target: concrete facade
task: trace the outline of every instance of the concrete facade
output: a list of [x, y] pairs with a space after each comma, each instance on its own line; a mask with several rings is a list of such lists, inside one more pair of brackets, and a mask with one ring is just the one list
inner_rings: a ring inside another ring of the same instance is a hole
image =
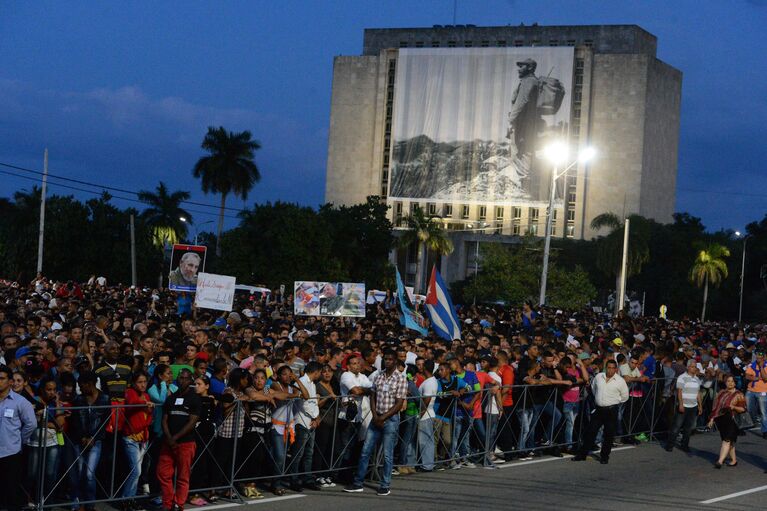
[[[575, 56], [570, 141], [572, 148], [596, 147], [598, 155], [591, 163], [577, 166], [557, 184], [564, 187], [565, 202], [555, 208], [553, 236], [589, 239], [599, 234], [588, 227], [593, 217], [609, 211], [621, 216], [637, 213], [664, 223], [672, 221], [675, 201], [682, 73], [656, 58], [657, 38], [636, 25], [592, 26], [524, 26], [480, 27], [462, 25], [403, 29], [365, 29], [362, 55], [335, 57], [325, 201], [341, 204], [361, 203], [369, 195], [387, 196], [392, 117], [395, 90], [396, 62], [399, 48], [438, 47], [563, 46], [575, 46]], [[510, 236], [529, 234], [544, 235], [547, 208], [470, 202], [432, 203], [390, 200], [392, 221], [399, 225], [416, 205], [441, 218], [448, 229], [460, 230], [488, 225], [487, 232]], [[466, 271], [446, 261], [453, 271], [450, 280], [464, 279]]]

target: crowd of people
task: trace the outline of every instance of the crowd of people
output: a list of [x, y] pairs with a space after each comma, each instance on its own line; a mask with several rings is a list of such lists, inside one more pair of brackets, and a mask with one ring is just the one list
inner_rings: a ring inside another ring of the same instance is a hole
[[[237, 495], [260, 499], [266, 489], [277, 495], [344, 485], [345, 492], [360, 492], [367, 477], [378, 480], [378, 495], [389, 495], [393, 476], [450, 469], [494, 468], [509, 461], [570, 453], [577, 462], [598, 448], [600, 461], [607, 464], [614, 441], [637, 443], [659, 438], [668, 450], [688, 450], [691, 433], [716, 427], [724, 443], [715, 468], [738, 465], [734, 446], [742, 430], [740, 418], [749, 412], [767, 439], [767, 327], [653, 318], [612, 317], [591, 311], [564, 311], [547, 308], [486, 306], [460, 306], [461, 340], [419, 335], [402, 327], [394, 298], [368, 305], [366, 318], [294, 317], [292, 295], [238, 293], [232, 313], [189, 309], [189, 296], [156, 289], [108, 285], [103, 276], [84, 283], [52, 282], [40, 274], [30, 283], [0, 282], [0, 471], [0, 506], [13, 511], [40, 499], [90, 511], [99, 499], [114, 499], [125, 511], [153, 507], [177, 511]], [[383, 464], [375, 463], [377, 448], [383, 452]]]

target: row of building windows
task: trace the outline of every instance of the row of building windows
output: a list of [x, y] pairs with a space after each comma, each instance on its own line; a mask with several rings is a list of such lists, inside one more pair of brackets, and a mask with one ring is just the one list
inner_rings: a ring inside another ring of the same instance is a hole
[[[463, 47], [489, 47], [493, 46], [498, 47], [503, 47], [512, 46], [516, 47], [531, 46], [565, 46], [572, 47], [577, 46], [594, 47], [594, 41], [590, 39], [579, 41], [572, 39], [561, 40], [557, 39], [549, 39], [547, 43], [539, 39], [526, 40], [520, 39], [515, 39], [509, 43], [505, 40], [497, 40], [493, 41], [487, 40], [481, 40], [476, 44], [471, 40], [458, 41], [452, 40], [446, 41], [445, 46], [451, 48], [462, 46]], [[437, 48], [442, 46], [442, 41], [431, 41], [427, 42], [421, 41], [415, 41], [412, 46], [416, 48], [421, 48], [429, 46], [433, 48]], [[411, 47], [410, 41], [400, 41], [399, 46], [401, 48]]]
[[396, 59], [390, 59], [387, 74], [386, 109], [386, 113], [384, 135], [383, 162], [381, 176], [381, 197], [384, 198], [388, 195], [388, 184], [390, 159], [391, 137], [393, 110], [394, 89], [396, 66]]

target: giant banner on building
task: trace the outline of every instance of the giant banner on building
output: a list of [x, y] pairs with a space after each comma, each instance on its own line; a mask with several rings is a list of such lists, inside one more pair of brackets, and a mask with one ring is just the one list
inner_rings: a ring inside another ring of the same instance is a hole
[[542, 158], [540, 151], [548, 142], [568, 136], [571, 114], [574, 47], [515, 47], [511, 48], [432, 48], [400, 49], [396, 74], [389, 197], [393, 199], [430, 200], [436, 201], [540, 203], [548, 200], [551, 164]]
[[365, 317], [365, 283], [341, 283], [296, 281], [294, 285], [294, 314], [309, 316], [334, 316]]

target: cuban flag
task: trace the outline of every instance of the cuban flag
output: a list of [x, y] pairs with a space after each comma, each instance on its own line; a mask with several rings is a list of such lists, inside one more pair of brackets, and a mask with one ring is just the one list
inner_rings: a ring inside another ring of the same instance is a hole
[[440, 274], [435, 267], [433, 267], [429, 283], [425, 303], [425, 307], [430, 318], [432, 327], [439, 336], [447, 340], [461, 339], [461, 331], [460, 324], [447, 288]]

